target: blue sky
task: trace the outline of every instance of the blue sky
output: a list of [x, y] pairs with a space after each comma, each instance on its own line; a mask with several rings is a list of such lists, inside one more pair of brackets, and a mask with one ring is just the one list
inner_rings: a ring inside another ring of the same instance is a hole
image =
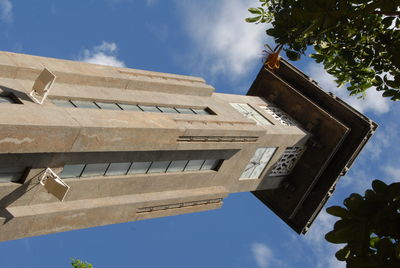
[[[247, 14], [246, 9], [257, 4], [255, 0], [184, 1], [150, 0], [110, 0], [60, 1], [40, 0], [22, 1], [0, 0], [0, 50], [156, 71], [201, 76], [219, 92], [245, 94], [260, 68], [263, 42], [272, 42], [264, 35], [265, 25], [251, 25], [243, 22]], [[249, 193], [232, 194], [225, 201], [222, 209], [214, 211], [127, 223], [35, 237], [0, 243], [0, 254], [2, 267], [14, 268], [39, 267], [71, 267], [68, 259], [72, 257], [86, 260], [98, 267], [192, 267], [257, 267], [261, 268], [300, 267], [344, 267], [343, 263], [338, 263], [334, 258], [335, 247], [324, 241], [323, 235], [332, 228], [335, 219], [322, 212], [306, 236], [298, 236]], [[374, 178], [379, 178], [389, 183], [400, 179], [400, 168], [397, 163], [400, 156], [399, 142], [400, 126], [396, 124], [400, 110], [399, 104], [383, 99], [377, 91], [369, 90], [367, 98], [363, 100], [347, 97], [345, 89], [337, 89], [331, 77], [325, 73], [321, 67], [308, 60], [302, 60], [295, 65], [320, 83], [322, 87], [338, 95], [366, 114], [381, 126], [347, 175], [341, 179], [335, 192], [328, 205], [339, 204], [352, 192], [363, 192]]]

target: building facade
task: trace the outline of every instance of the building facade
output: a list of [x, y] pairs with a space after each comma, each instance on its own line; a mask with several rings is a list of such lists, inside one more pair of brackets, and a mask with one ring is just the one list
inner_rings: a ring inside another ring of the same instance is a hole
[[[375, 124], [333, 96], [323, 92], [317, 85], [287, 63], [277, 73], [262, 69], [247, 96], [217, 93], [201, 78], [105, 66], [4, 52], [0, 52], [0, 204], [1, 213], [0, 241], [97, 226], [220, 208], [223, 200], [228, 194], [238, 192], [251, 192], [274, 211], [297, 232], [305, 232], [330, 194], [339, 176], [344, 174], [375, 128]], [[31, 92], [44, 70], [49, 70], [56, 78], [45, 100], [40, 104], [33, 100]], [[41, 183], [48, 167], [70, 188], [62, 201]]]

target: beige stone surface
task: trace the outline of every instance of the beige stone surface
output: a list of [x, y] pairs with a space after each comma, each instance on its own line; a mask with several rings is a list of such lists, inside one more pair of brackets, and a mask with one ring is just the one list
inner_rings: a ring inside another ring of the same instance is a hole
[[[4, 52], [0, 52], [0, 94], [14, 94], [23, 104], [0, 104], [0, 168], [15, 165], [31, 169], [24, 183], [0, 183], [0, 207], [4, 210], [0, 217], [5, 223], [0, 228], [0, 241], [108, 224], [208, 210], [221, 207], [222, 202], [198, 204], [176, 207], [181, 202], [186, 203], [223, 198], [230, 193], [275, 188], [279, 186], [280, 179], [268, 177], [268, 173], [287, 146], [304, 146], [310, 136], [298, 126], [283, 126], [258, 106], [268, 104], [262, 98], [249, 96], [213, 93], [214, 89], [201, 78], [104, 66]], [[59, 201], [38, 184], [38, 177], [48, 166], [60, 174], [65, 164], [171, 160], [182, 160], [197, 159], [222, 159], [223, 163], [217, 171], [201, 171], [73, 178], [63, 180], [72, 188], [63, 203]], [[176, 114], [58, 107], [50, 99], [78, 100], [200, 109], [209, 108], [215, 115]], [[279, 147], [259, 179], [238, 179], [258, 147]], [[44, 105], [35, 104], [28, 95], [37, 76], [44, 67], [53, 72], [58, 77]], [[230, 102], [247, 103], [273, 124], [261, 127], [231, 107]], [[165, 209], [138, 213], [138, 209], [165, 205]], [[206, 141], [182, 141], [181, 137], [197, 137], [208, 137]], [[251, 141], [243, 141], [240, 137], [252, 137]], [[215, 137], [225, 137], [224, 142]], [[237, 137], [229, 141], [228, 137]]]

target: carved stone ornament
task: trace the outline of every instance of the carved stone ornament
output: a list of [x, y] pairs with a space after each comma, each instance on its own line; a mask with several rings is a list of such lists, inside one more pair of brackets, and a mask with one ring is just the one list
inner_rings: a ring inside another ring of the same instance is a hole
[[303, 152], [304, 151], [304, 147], [287, 147], [281, 157], [275, 165], [269, 175], [272, 176], [285, 176], [289, 174], [291, 172], [297, 161]]

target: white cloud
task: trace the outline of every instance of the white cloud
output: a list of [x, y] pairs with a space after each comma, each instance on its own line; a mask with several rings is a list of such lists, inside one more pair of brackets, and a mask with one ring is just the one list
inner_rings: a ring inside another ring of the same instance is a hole
[[377, 114], [381, 114], [389, 112], [390, 106], [390, 101], [386, 98], [382, 98], [381, 93], [372, 88], [367, 91], [367, 95], [365, 99], [358, 99], [354, 96], [349, 96], [346, 88], [337, 88], [336, 84], [333, 77], [324, 70], [322, 64], [311, 63], [306, 67], [305, 72], [319, 84], [324, 90], [329, 91], [333, 93], [345, 101], [350, 105], [356, 109], [361, 112], [371, 111]]
[[384, 181], [387, 183], [397, 182], [400, 181], [400, 167], [396, 167], [388, 165], [389, 166], [384, 166], [384, 171], [386, 175], [387, 173], [388, 178], [389, 179]]
[[167, 25], [165, 24], [155, 24], [151, 23], [147, 24], [146, 23], [146, 27], [150, 33], [152, 33], [158, 40], [163, 42], [166, 41], [169, 35], [169, 29]]
[[240, 77], [246, 75], [248, 71], [256, 65], [261, 63], [263, 45], [266, 40], [265, 30], [266, 24], [257, 25], [244, 22], [244, 19], [250, 15], [247, 9], [258, 4], [256, 0], [223, 0], [221, 1], [175, 1], [176, 5], [180, 9], [179, 13], [183, 15], [184, 23], [188, 34], [194, 44], [193, 54], [190, 63], [194, 66], [201, 72], [213, 75], [221, 74], [225, 75], [231, 79]]
[[81, 61], [96, 64], [112, 66], [119, 67], [125, 67], [125, 63], [117, 58], [117, 45], [113, 42], [110, 43], [105, 41], [102, 41], [101, 45], [96, 46], [91, 49], [84, 49], [82, 52], [83, 55], [78, 59]]
[[334, 224], [337, 218], [334, 217], [325, 212], [325, 210], [322, 210], [313, 224], [309, 231], [305, 236], [306, 240], [314, 244], [319, 244], [322, 242], [326, 243], [325, 242], [324, 235], [327, 233], [331, 230], [332, 230]]
[[[400, 153], [400, 150], [392, 146], [397, 141], [400, 129], [397, 125], [392, 123], [388, 120], [383, 126], [378, 127], [377, 131], [372, 137], [370, 142], [368, 142], [365, 148], [365, 153], [363, 152], [362, 156], [366, 155], [369, 158], [366, 160], [372, 160], [374, 161], [379, 159], [384, 151], [391, 152], [391, 154], [396, 153]], [[395, 114], [397, 113], [392, 113]]]
[[275, 262], [273, 254], [270, 248], [266, 245], [262, 243], [261, 243], [256, 242], [251, 245], [251, 250], [254, 258], [257, 264], [260, 268], [266, 268], [270, 267], [271, 263]]
[[158, 1], [156, 0], [147, 0], [145, 1], [147, 6], [152, 6], [156, 5]]
[[325, 234], [332, 230], [334, 224], [338, 218], [330, 215], [323, 210], [322, 210], [313, 224], [309, 231], [305, 236], [306, 242], [312, 247], [313, 251], [317, 256], [318, 262], [315, 267], [318, 268], [342, 268], [346, 267], [346, 263], [337, 260], [334, 253], [345, 245], [335, 245], [330, 243], [325, 240]]
[[12, 8], [13, 8], [12, 4], [10, 0], [0, 0], [0, 16], [1, 20], [2, 20], [6, 22], [11, 22], [12, 20], [13, 15], [12, 12]]

